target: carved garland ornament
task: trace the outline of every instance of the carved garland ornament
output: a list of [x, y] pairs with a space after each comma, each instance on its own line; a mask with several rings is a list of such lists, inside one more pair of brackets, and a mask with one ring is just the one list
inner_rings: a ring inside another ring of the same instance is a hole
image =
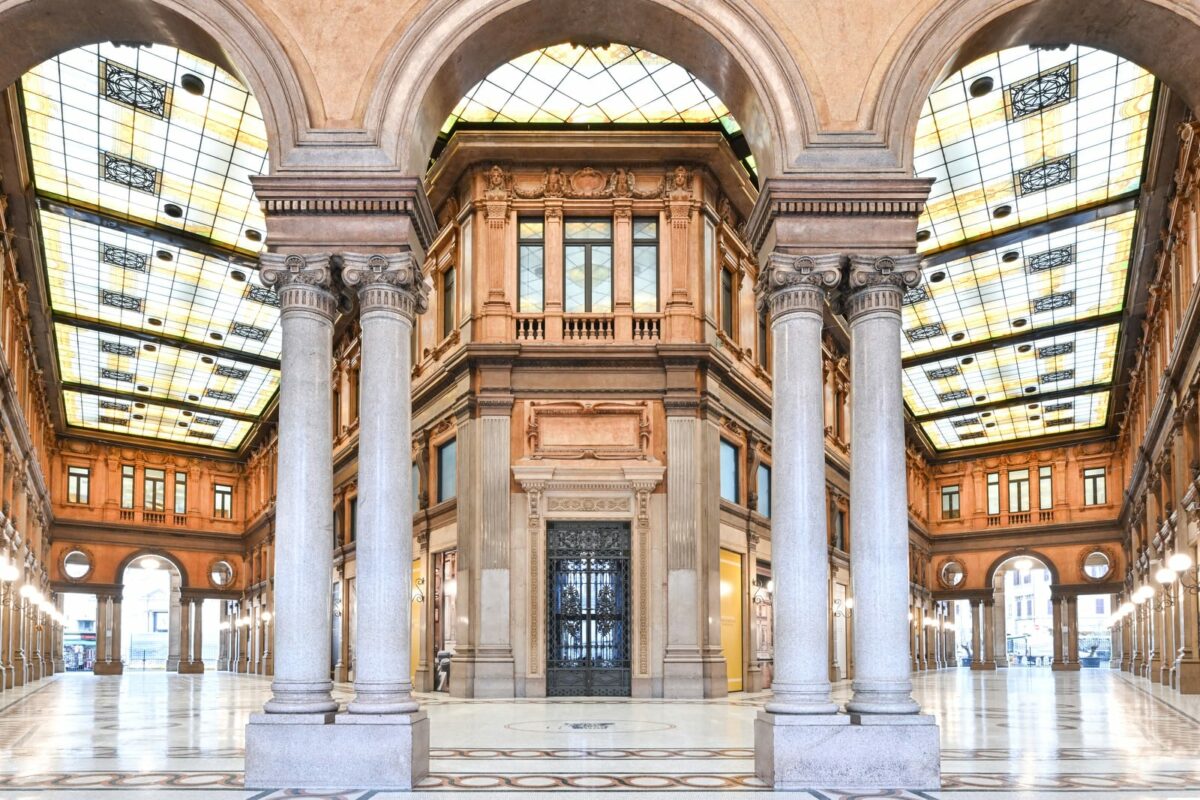
[[629, 198], [638, 199], [691, 199], [691, 175], [687, 168], [680, 166], [665, 174], [651, 188], [639, 188], [635, 173], [625, 168], [618, 168], [606, 173], [589, 166], [575, 170], [568, 175], [559, 167], [550, 167], [544, 173], [539, 184], [524, 185], [497, 165], [490, 168], [485, 198], [489, 206], [494, 203], [506, 203], [509, 195], [522, 199], [560, 198], [575, 199]]

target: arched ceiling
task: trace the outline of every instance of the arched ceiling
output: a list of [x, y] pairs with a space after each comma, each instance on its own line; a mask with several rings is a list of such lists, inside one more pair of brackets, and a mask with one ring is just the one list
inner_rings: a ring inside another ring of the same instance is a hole
[[265, 225], [248, 178], [267, 172], [267, 138], [260, 108], [243, 84], [218, 66], [171, 47], [100, 45], [77, 48], [40, 64], [21, 78], [19, 94], [35, 194], [65, 421], [71, 427], [228, 449], [238, 448], [275, 395], [279, 376], [278, 299], [253, 280]]
[[1137, 219], [1137, 199], [1144, 172], [1156, 86], [1155, 77], [1123, 58], [1090, 48], [1067, 46], [1051, 48], [1015, 47], [983, 57], [950, 76], [931, 93], [918, 126], [914, 165], [917, 174], [935, 180], [919, 226], [918, 250], [926, 255], [923, 284], [906, 295], [904, 306], [905, 403], [935, 447], [942, 450], [1011, 442], [1105, 426], [1108, 415]]

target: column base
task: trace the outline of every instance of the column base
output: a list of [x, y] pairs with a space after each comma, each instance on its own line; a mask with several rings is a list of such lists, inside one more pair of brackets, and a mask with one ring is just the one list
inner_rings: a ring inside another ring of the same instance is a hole
[[1060, 662], [1058, 663], [1052, 663], [1051, 666], [1052, 671], [1079, 671], [1081, 668], [1079, 663], [1075, 662], [1075, 663]]
[[179, 672], [180, 660], [178, 657], [168, 658], [165, 664], [165, 671], [170, 672]]
[[1200, 662], [1190, 661], [1178, 661], [1176, 670], [1178, 691], [1182, 694], [1200, 694]]
[[663, 697], [670, 699], [703, 699], [706, 695], [706, 665], [698, 653], [674, 656], [666, 655], [663, 666]]
[[1151, 659], [1146, 669], [1146, 677], [1153, 683], [1161, 683], [1162, 661], [1156, 657]]
[[515, 664], [511, 655], [499, 657], [481, 657], [477, 655], [460, 659], [456, 657], [452, 658], [450, 672], [450, 694], [455, 697], [470, 698], [515, 698]]
[[[765, 677], [761, 667], [752, 666], [747, 669], [744, 684], [746, 692], [756, 692], [763, 691], [765, 687]], [[831, 671], [831, 682], [836, 681], [836, 668]]]
[[113, 662], [95, 662], [92, 672], [96, 675], [119, 675], [123, 674], [123, 664], [117, 660]]
[[248, 662], [244, 661], [239, 661], [236, 665], [236, 672], [239, 673], [244, 674], [248, 673]]
[[52, 662], [53, 669], [53, 673], [57, 674], [65, 672], [65, 662], [61, 659], [57, 659]]
[[180, 661], [177, 672], [180, 674], [201, 674], [205, 671], [203, 662], [188, 662]]
[[995, 662], [984, 662], [972, 660], [970, 667], [971, 670], [976, 671], [993, 671], [997, 668]]
[[760, 710], [755, 722], [755, 775], [775, 789], [842, 789], [875, 791], [892, 789], [937, 790], [941, 787], [939, 731], [935, 719], [928, 715], [777, 715]]
[[409, 791], [429, 773], [429, 726], [425, 711], [409, 714], [385, 715], [319, 714], [252, 714], [246, 732], [245, 785], [247, 789], [375, 789]]
[[218, 659], [217, 664], [217, 671], [230, 671], [230, 665], [228, 659]]
[[13, 665], [8, 664], [4, 666], [1, 676], [3, 680], [3, 688], [6, 690], [10, 690], [14, 688], [15, 672]]

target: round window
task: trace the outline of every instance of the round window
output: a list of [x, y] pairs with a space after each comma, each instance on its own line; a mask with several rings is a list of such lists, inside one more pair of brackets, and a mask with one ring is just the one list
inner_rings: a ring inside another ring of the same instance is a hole
[[941, 582], [946, 586], [951, 588], [959, 586], [965, 579], [965, 571], [962, 565], [955, 561], [948, 561], [942, 567], [940, 573]]
[[1112, 564], [1108, 554], [1098, 550], [1090, 553], [1085, 557], [1083, 564], [1083, 571], [1087, 578], [1094, 580], [1101, 580], [1108, 576], [1112, 568]]
[[231, 565], [226, 560], [219, 560], [213, 564], [210, 570], [210, 577], [212, 582], [215, 586], [222, 587], [228, 586], [232, 583], [234, 576], [234, 571]]
[[68, 552], [64, 558], [63, 563], [63, 570], [67, 577], [72, 580], [80, 580], [89, 574], [92, 568], [91, 558], [82, 550], [75, 549]]

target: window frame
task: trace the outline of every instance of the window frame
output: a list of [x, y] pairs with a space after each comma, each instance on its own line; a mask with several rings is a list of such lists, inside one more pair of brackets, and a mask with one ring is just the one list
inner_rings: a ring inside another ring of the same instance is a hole
[[[544, 313], [546, 293], [546, 228], [545, 217], [529, 216], [519, 216], [517, 220], [517, 313]], [[527, 308], [523, 306], [524, 296], [522, 289], [522, 278], [525, 267], [524, 259], [526, 248], [536, 248], [540, 253], [541, 260], [540, 297], [537, 308]], [[537, 222], [540, 226], [540, 235], [535, 238], [521, 235], [523, 226]]]
[[736, 304], [735, 276], [733, 272], [722, 265], [720, 271], [718, 292], [719, 290], [719, 327], [722, 333], [733, 342], [738, 341], [735, 334], [736, 326], [736, 317], [734, 312]]
[[1048, 465], [1043, 465], [1038, 467], [1039, 495], [1039, 510], [1050, 510], [1053, 506], [1053, 474], [1052, 467]]
[[1084, 506], [1096, 506], [1107, 505], [1107, 467], [1091, 467], [1083, 469], [1084, 495]]
[[456, 306], [457, 286], [456, 266], [451, 264], [440, 272], [438, 280], [439, 295], [441, 299], [440, 320], [441, 337], [443, 340], [452, 336], [457, 324], [457, 310]]
[[[615, 303], [614, 288], [615, 281], [614, 240], [614, 226], [612, 217], [581, 216], [565, 218], [563, 222], [563, 237], [562, 298], [564, 314], [591, 314], [596, 313], [611, 314]], [[568, 308], [568, 281], [567, 252], [570, 247], [584, 247], [584, 310], [575, 310]], [[593, 307], [594, 282], [593, 277], [593, 248], [607, 248], [609, 260], [609, 309], [596, 311]], [[604, 222], [609, 226], [609, 235], [607, 239], [597, 238], [571, 238], [566, 230], [571, 223], [597, 223]]]
[[183, 515], [187, 513], [187, 502], [188, 486], [187, 473], [182, 471], [175, 471], [173, 481], [173, 495], [174, 513], [177, 515]]
[[143, 510], [153, 512], [166, 512], [166, 468], [145, 467], [143, 471]]
[[[740, 476], [741, 462], [741, 447], [723, 437], [720, 438], [719, 481], [720, 498], [737, 505], [741, 505], [741, 480]], [[731, 457], [733, 469], [732, 474], [732, 498], [726, 494], [726, 467], [725, 458], [728, 453]]]
[[[961, 518], [961, 489], [959, 484], [947, 484], [940, 487], [941, 509], [941, 519], [946, 520], [956, 520]], [[952, 508], [947, 508], [947, 500], [952, 498]]]
[[[455, 437], [438, 444], [435, 451], [435, 458], [437, 474], [436, 494], [438, 503], [445, 502], [457, 497], [457, 438]], [[446, 469], [446, 453], [453, 449], [453, 459], [454, 469]], [[447, 485], [448, 476], [451, 482]]]
[[756, 503], [755, 512], [766, 518], [771, 518], [771, 466], [760, 462], [756, 468]]
[[1007, 471], [1006, 478], [1008, 489], [1008, 513], [1028, 513], [1031, 509], [1030, 486], [1030, 472], [1028, 468], [1023, 468]]
[[998, 472], [991, 472], [986, 474], [986, 508], [988, 516], [997, 516], [1001, 513], [1000, 502], [1000, 476]]
[[[213, 483], [213, 517], [220, 519], [233, 519], [233, 486], [228, 484]], [[223, 498], [226, 502], [222, 503]]]
[[90, 502], [90, 467], [74, 465], [67, 465], [67, 503], [87, 506]]
[[765, 307], [757, 310], [756, 327], [756, 339], [757, 363], [764, 370], [770, 371], [770, 338], [769, 311]]
[[133, 509], [136, 504], [135, 487], [136, 469], [134, 465], [124, 464], [121, 467], [121, 492], [120, 505], [122, 509]]
[[[643, 216], [633, 218], [631, 228], [631, 261], [630, 268], [631, 290], [631, 301], [634, 314], [658, 314], [661, 309], [660, 287], [661, 267], [660, 231], [661, 223], [658, 217]], [[638, 299], [636, 290], [638, 273], [638, 250], [653, 250], [653, 269], [654, 303], [652, 309], [638, 308]], [[639, 239], [637, 235], [637, 227], [639, 223], [643, 224], [652, 223], [654, 227], [654, 236], [649, 238], [644, 237]]]

